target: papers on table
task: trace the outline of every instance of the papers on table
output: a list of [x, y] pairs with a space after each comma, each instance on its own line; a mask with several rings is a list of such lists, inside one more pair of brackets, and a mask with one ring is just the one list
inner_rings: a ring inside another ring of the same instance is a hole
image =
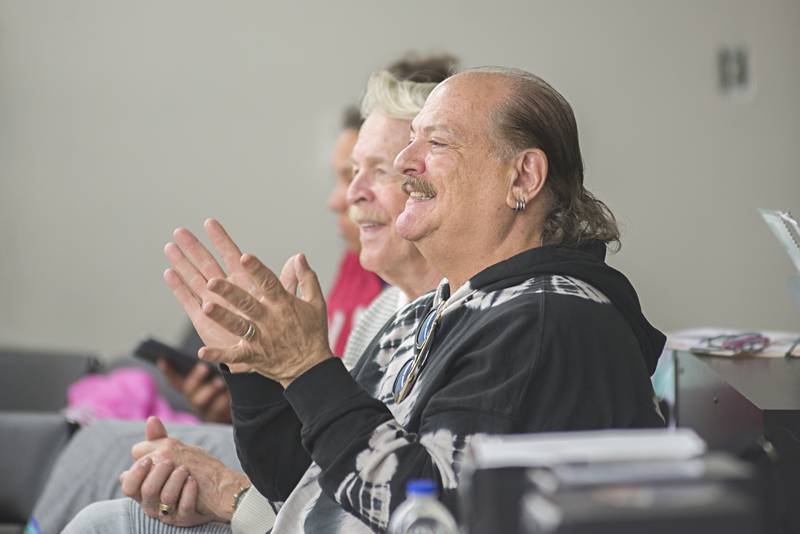
[[[726, 350], [709, 346], [708, 340], [722, 336], [739, 336], [753, 331], [720, 328], [714, 327], [701, 327], [699, 328], [687, 329], [669, 333], [666, 346], [668, 349], [690, 351], [702, 354], [721, 356], [738, 356], [738, 352], [731, 350]], [[768, 339], [770, 343], [762, 350], [755, 353], [747, 353], [748, 356], [763, 357], [784, 357], [792, 349], [790, 356], [800, 357], [800, 344], [796, 344], [800, 337], [800, 333], [779, 331], [760, 331], [756, 333]]]

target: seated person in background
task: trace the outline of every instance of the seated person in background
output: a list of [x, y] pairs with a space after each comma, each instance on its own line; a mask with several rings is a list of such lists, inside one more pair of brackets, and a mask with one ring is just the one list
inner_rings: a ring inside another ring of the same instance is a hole
[[[225, 374], [231, 392], [237, 450], [248, 477], [273, 506], [275, 533], [385, 531], [391, 512], [404, 498], [408, 478], [435, 478], [442, 488], [442, 501], [454, 508], [461, 453], [475, 434], [663, 426], [648, 378], [663, 347], [664, 337], [644, 319], [635, 291], [624, 276], [604, 263], [606, 244], [618, 241], [616, 224], [608, 209], [583, 188], [583, 171], [574, 114], [561, 95], [541, 79], [524, 71], [487, 67], [465, 71], [436, 86], [412, 124], [410, 143], [396, 158], [394, 180], [400, 173], [409, 198], [393, 226], [445, 277], [433, 293], [423, 295], [397, 312], [371, 341], [351, 375], [331, 353], [326, 337], [324, 301], [315, 275], [302, 254], [289, 258], [279, 278], [252, 255], [239, 256], [233, 241], [216, 241], [229, 272], [228, 277], [210, 279], [206, 287], [226, 303], [204, 302], [201, 312], [238, 339], [200, 349], [202, 359], [227, 363], [233, 372]], [[403, 84], [380, 75], [365, 99]], [[362, 243], [388, 229], [372, 224], [362, 226]], [[351, 192], [364, 169], [358, 167]], [[183, 488], [191, 497], [195, 481]]]

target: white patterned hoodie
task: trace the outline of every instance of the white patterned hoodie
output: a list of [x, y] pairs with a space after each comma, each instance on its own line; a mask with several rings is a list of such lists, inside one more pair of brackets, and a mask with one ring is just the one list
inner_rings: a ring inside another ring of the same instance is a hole
[[[278, 384], [257, 375], [226, 375], [232, 392], [237, 449], [247, 475], [273, 506], [264, 512], [275, 516], [272, 532], [279, 534], [385, 532], [391, 512], [405, 499], [405, 484], [412, 478], [432, 478], [441, 486], [441, 500], [457, 514], [456, 497], [462, 452], [475, 434], [486, 434], [658, 426], [664, 424], [654, 405], [650, 378], [665, 338], [643, 318], [636, 293], [625, 277], [604, 263], [605, 246], [591, 242], [580, 249], [556, 246], [534, 248], [483, 270], [451, 294], [445, 279], [434, 292], [423, 296], [399, 310], [369, 344], [351, 375], [338, 359], [328, 360], [305, 372], [284, 391]], [[415, 345], [421, 321], [442, 304], [443, 308], [422, 368], [407, 397], [398, 403], [395, 399], [404, 374], [419, 351]]]

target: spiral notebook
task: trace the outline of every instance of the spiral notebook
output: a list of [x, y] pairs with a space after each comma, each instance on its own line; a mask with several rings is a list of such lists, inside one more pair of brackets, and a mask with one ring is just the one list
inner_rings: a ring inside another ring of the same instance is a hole
[[789, 212], [784, 212], [775, 210], [759, 209], [760, 214], [786, 251], [794, 264], [798, 272], [800, 272], [800, 225], [792, 216]]

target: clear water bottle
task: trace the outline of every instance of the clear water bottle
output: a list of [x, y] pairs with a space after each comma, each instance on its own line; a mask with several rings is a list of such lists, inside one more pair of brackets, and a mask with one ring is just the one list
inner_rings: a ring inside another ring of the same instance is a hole
[[391, 518], [388, 529], [388, 534], [458, 534], [458, 528], [455, 521], [450, 513], [444, 505], [437, 500], [437, 486], [432, 480], [426, 479], [410, 480], [407, 484], [407, 499], [398, 506]]

